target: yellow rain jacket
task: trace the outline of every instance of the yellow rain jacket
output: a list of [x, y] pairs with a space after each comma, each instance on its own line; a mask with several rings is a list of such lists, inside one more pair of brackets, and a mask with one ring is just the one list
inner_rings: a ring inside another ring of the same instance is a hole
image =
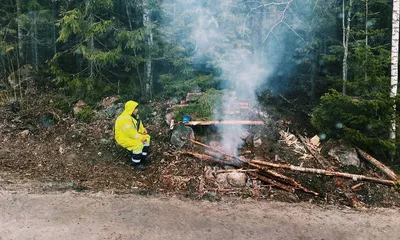
[[[117, 117], [115, 124], [115, 138], [118, 144], [123, 147], [135, 153], [141, 153], [143, 148], [144, 144], [149, 145], [150, 143], [150, 136], [147, 134], [142, 122], [139, 122], [139, 127], [137, 126], [138, 122], [135, 118], [131, 117], [134, 110], [138, 105], [138, 103], [133, 101], [129, 101], [125, 103], [125, 108], [123, 112]], [[144, 143], [141, 141], [144, 137], [148, 140]]]

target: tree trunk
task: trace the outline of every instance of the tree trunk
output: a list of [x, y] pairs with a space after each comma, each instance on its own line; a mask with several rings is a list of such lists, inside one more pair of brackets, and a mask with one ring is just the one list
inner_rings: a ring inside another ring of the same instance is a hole
[[[18, 47], [19, 61], [22, 65], [24, 63], [24, 59], [23, 44], [23, 33], [20, 24], [19, 20], [17, 18], [18, 43]], [[19, 19], [21, 12], [20, 0], [17, 0], [16, 2], [17, 10], [17, 15]]]
[[343, 58], [343, 81], [342, 92], [345, 96], [346, 94], [346, 84], [348, 80], [348, 61], [347, 63], [348, 58], [348, 54], [349, 48], [348, 43], [349, 45], [350, 28], [351, 16], [352, 0], [349, 1], [349, 8], [347, 14], [347, 25], [346, 27], [345, 14], [345, 0], [343, 0], [342, 3], [342, 20], [343, 40], [344, 55]]
[[365, 49], [366, 53], [365, 56], [365, 72], [364, 76], [366, 82], [367, 80], [368, 75], [367, 72], [368, 54], [367, 55], [368, 43], [368, 15], [369, 11], [368, 0], [365, 0]]
[[[94, 39], [93, 35], [91, 36], [90, 36], [88, 45], [89, 53], [93, 53], [94, 51]], [[89, 69], [90, 73], [89, 74], [89, 78], [93, 78], [94, 74], [94, 64], [92, 60], [90, 58], [89, 60]], [[94, 25], [93, 24], [93, 17], [91, 13], [90, 14], [90, 26]]]
[[54, 2], [53, 1], [52, 8], [52, 13], [53, 21], [54, 21], [52, 25], [53, 27], [52, 31], [53, 47], [53, 57], [57, 52], [57, 48], [56, 41], [57, 43], [56, 30], [57, 13], [56, 7], [56, 3]]
[[[394, 99], [397, 95], [398, 75], [398, 61], [399, 39], [399, 15], [400, 9], [399, 0], [393, 0], [392, 31], [391, 57], [391, 89], [390, 96], [394, 101]], [[396, 105], [394, 102], [393, 108], [394, 110], [393, 117], [391, 125], [390, 134], [390, 139], [395, 140], [396, 138], [396, 119], [395, 121], [396, 113]]]
[[[125, 5], [125, 9], [128, 20], [129, 26], [129, 30], [132, 31], [134, 30], [132, 24], [130, 9], [130, 6], [128, 2], [126, 0]], [[135, 67], [141, 88], [141, 90], [144, 90], [144, 86], [140, 71], [139, 66], [139, 64], [135, 64]], [[137, 59], [137, 54], [135, 49], [133, 49], [135, 59], [136, 57]], [[132, 78], [132, 85], [136, 84], [135, 83], [134, 78]]]
[[33, 23], [32, 21], [33, 27], [32, 27], [33, 32], [31, 37], [32, 55], [32, 64], [35, 70], [36, 70], [37, 72], [39, 63], [38, 58], [38, 44], [37, 37], [38, 39], [37, 22], [37, 13], [36, 9], [34, 9], [33, 14]]
[[312, 53], [311, 62], [311, 80], [310, 78], [311, 84], [311, 98], [312, 102], [314, 102], [316, 98], [316, 66], [317, 68], [316, 59], [316, 52], [313, 51]]
[[151, 53], [153, 44], [154, 44], [153, 39], [153, 35], [151, 23], [151, 12], [150, 7], [149, 0], [143, 0], [142, 8], [143, 12], [143, 24], [146, 30], [146, 33], [145, 40], [147, 52], [146, 53], [146, 57], [144, 69], [144, 89], [142, 89], [142, 96], [145, 100], [149, 100], [152, 98], [153, 92], [153, 65]]

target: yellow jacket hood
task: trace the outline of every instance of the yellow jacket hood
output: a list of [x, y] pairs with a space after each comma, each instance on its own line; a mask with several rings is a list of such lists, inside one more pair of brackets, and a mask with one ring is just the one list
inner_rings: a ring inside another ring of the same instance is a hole
[[125, 103], [125, 107], [123, 113], [121, 114], [126, 115], [132, 115], [133, 112], [138, 105], [138, 103], [134, 101], [131, 100]]

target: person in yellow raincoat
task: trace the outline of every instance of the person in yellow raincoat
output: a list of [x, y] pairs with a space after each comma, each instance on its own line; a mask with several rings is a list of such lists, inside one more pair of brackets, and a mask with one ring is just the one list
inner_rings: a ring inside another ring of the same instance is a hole
[[147, 162], [147, 156], [149, 151], [150, 141], [150, 136], [140, 120], [138, 116], [138, 103], [134, 101], [127, 101], [125, 105], [124, 111], [117, 117], [115, 124], [115, 139], [118, 144], [132, 153], [131, 163], [136, 169], [140, 170], [144, 170], [143, 164]]

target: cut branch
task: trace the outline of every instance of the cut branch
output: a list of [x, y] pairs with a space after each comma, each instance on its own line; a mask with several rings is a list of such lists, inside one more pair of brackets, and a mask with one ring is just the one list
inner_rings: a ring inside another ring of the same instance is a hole
[[269, 178], [266, 177], [254, 172], [249, 172], [249, 174], [261, 180], [262, 181], [271, 185], [287, 191], [293, 193], [295, 192], [295, 189], [293, 187], [289, 186], [286, 185]]
[[264, 125], [264, 123], [263, 121], [259, 121], [241, 120], [227, 120], [223, 121], [191, 121], [184, 124], [188, 126], [205, 125]]
[[398, 180], [398, 178], [396, 174], [390, 169], [386, 166], [370, 155], [358, 148], [356, 148], [357, 152], [361, 155], [360, 156], [372, 164], [380, 170], [387, 176], [392, 180]]
[[266, 173], [277, 178], [279, 178], [283, 180], [285, 182], [307, 193], [310, 193], [316, 195], [314, 196], [318, 196], [319, 194], [319, 193], [312, 191], [304, 187], [299, 183], [293, 179], [281, 174], [276, 172], [272, 170], [264, 170]]
[[257, 172], [260, 170], [256, 169], [227, 169], [225, 170], [218, 170], [215, 172], [220, 173], [225, 173], [240, 172]]
[[203, 161], [209, 161], [214, 162], [220, 164], [229, 165], [237, 167], [240, 165], [236, 162], [228, 160], [230, 159], [227, 160], [223, 158], [221, 158], [221, 155], [219, 155], [216, 153], [209, 152], [208, 155], [204, 154], [201, 154], [187, 151], [182, 153], [199, 159]]
[[211, 147], [211, 146], [205, 144], [192, 139], [188, 139], [184, 138], [183, 139], [196, 144], [204, 147], [208, 149], [210, 149], [216, 152], [218, 152], [224, 155], [232, 157], [233, 156], [231, 156], [220, 150], [216, 148]]
[[280, 180], [289, 184], [296, 188], [297, 188], [307, 193], [311, 193], [316, 196], [320, 195], [318, 193], [310, 190], [304, 187], [299, 183], [293, 179], [272, 170], [267, 169], [264, 167], [250, 162], [246, 162], [249, 163], [247, 164], [258, 169], [273, 177], [280, 179]]
[[252, 160], [251, 163], [257, 164], [274, 168], [288, 169], [289, 170], [301, 172], [317, 174], [320, 175], [333, 176], [352, 179], [352, 180], [357, 181], [365, 181], [377, 183], [390, 186], [396, 186], [397, 183], [393, 181], [389, 180], [385, 180], [377, 178], [354, 174], [339, 172], [332, 171], [320, 169], [308, 168], [301, 167], [287, 164], [279, 164], [262, 161], [256, 160]]

